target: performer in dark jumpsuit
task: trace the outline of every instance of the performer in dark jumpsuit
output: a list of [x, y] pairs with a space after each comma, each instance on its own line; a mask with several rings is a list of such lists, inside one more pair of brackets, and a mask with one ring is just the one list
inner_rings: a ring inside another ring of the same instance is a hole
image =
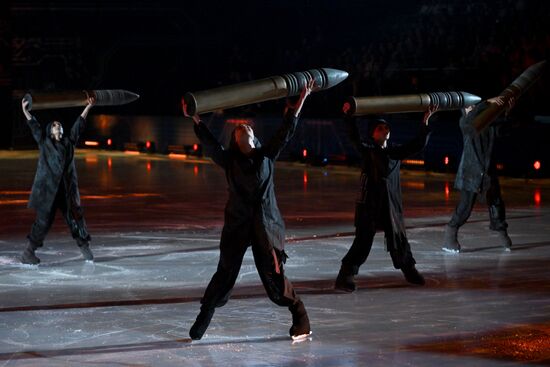
[[[502, 124], [494, 123], [479, 132], [472, 125], [475, 117], [492, 104], [504, 105], [503, 97], [495, 97], [463, 109], [463, 115], [459, 122], [463, 137], [463, 151], [455, 181], [455, 188], [460, 190], [460, 200], [447, 227], [442, 247], [444, 251], [455, 253], [460, 252], [461, 248], [457, 238], [458, 230], [468, 219], [475, 203], [476, 199], [487, 204], [489, 210], [490, 224], [490, 229], [496, 231], [499, 243], [505, 250], [510, 251], [512, 246], [512, 242], [507, 232], [508, 225], [505, 218], [505, 207], [501, 195], [500, 186], [496, 170], [496, 165], [493, 155], [493, 149], [496, 138], [501, 134]], [[513, 106], [514, 100], [512, 98], [507, 106], [508, 112]]]
[[60, 122], [54, 121], [43, 128], [34, 116], [30, 114], [32, 100], [26, 98], [22, 99], [22, 109], [33, 136], [39, 147], [39, 160], [29, 201], [28, 207], [36, 209], [36, 219], [28, 236], [28, 244], [21, 257], [22, 264], [39, 264], [40, 260], [35, 253], [36, 249], [42, 246], [45, 238], [54, 221], [57, 209], [61, 211], [73, 237], [76, 241], [85, 260], [93, 260], [93, 255], [89, 247], [90, 236], [88, 233], [81, 206], [74, 156], [75, 146], [84, 127], [87, 114], [95, 103], [95, 98], [89, 98], [87, 105], [72, 127], [68, 136], [63, 136], [63, 128]]
[[[345, 118], [351, 141], [359, 152], [362, 160], [361, 184], [355, 208], [355, 219], [356, 235], [353, 243], [348, 252], [342, 260], [341, 267], [335, 283], [335, 288], [352, 293], [356, 288], [354, 276], [358, 273], [359, 268], [366, 260], [370, 252], [376, 230], [384, 230], [386, 246], [396, 269], [401, 269], [407, 281], [414, 284], [423, 285], [425, 280], [415, 267], [415, 263], [406, 234], [403, 216], [400, 177], [400, 168], [401, 160], [422, 150], [427, 143], [429, 136], [428, 121], [431, 115], [436, 111], [438, 107], [431, 107], [425, 114], [422, 127], [418, 136], [407, 144], [399, 145], [388, 144], [390, 129], [388, 124], [383, 120], [379, 120], [370, 128], [371, 134], [365, 142], [361, 141], [360, 135], [354, 117]], [[350, 107], [349, 103], [345, 103], [343, 109], [346, 116]]]
[[[285, 111], [283, 123], [277, 132], [266, 145], [261, 146], [249, 125], [239, 125], [233, 131], [229, 149], [224, 149], [197, 115], [193, 117], [195, 124], [195, 133], [203, 145], [208, 149], [213, 160], [224, 169], [229, 188], [229, 198], [225, 208], [225, 220], [220, 243], [220, 256], [217, 270], [210, 282], [201, 301], [201, 310], [190, 330], [190, 337], [194, 340], [201, 339], [210, 322], [216, 307], [222, 307], [227, 303], [239, 272], [247, 248], [251, 246], [255, 263], [262, 282], [269, 297], [275, 304], [289, 308], [293, 320], [290, 335], [294, 340], [310, 334], [309, 320], [303, 303], [296, 294], [290, 281], [285, 277], [283, 265], [286, 259], [284, 248], [285, 226], [276, 202], [273, 179], [275, 162], [280, 153], [293, 136], [303, 104], [313, 87], [313, 80], [304, 87], [296, 104]], [[188, 116], [185, 103], [183, 105], [184, 115]]]

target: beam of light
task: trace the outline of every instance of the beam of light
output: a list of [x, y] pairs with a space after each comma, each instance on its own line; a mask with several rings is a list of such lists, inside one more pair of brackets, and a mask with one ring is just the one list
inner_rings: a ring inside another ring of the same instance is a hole
[[138, 151], [125, 150], [124, 153], [124, 154], [131, 155], [138, 155], [141, 153]]
[[187, 155], [185, 154], [173, 153], [169, 153], [168, 156], [169, 158], [176, 159], [187, 159]]
[[28, 199], [11, 199], [9, 200], [0, 200], [0, 205], [11, 205], [26, 204], [28, 203]]
[[411, 165], [422, 166], [426, 163], [425, 162], [424, 160], [416, 159], [406, 159], [402, 160], [402, 163], [406, 165]]
[[85, 146], [92, 146], [96, 147], [99, 146], [99, 142], [95, 141], [86, 141], [84, 142]]

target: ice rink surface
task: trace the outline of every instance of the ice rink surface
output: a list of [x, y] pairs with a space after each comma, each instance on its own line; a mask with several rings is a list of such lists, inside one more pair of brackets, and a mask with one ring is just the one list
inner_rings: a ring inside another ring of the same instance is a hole
[[225, 175], [219, 168], [205, 161], [179, 160], [156, 156], [80, 151], [77, 161], [83, 207], [92, 238], [95, 261], [85, 263], [59, 214], [43, 248], [36, 252], [43, 262], [38, 266], [20, 265], [18, 258], [26, 243], [25, 237], [34, 217], [26, 204], [36, 165], [36, 152], [0, 152], [0, 346], [0, 366], [430, 366], [497, 366], [550, 365], [550, 205], [550, 183], [546, 180], [501, 179], [513, 251], [505, 252], [495, 242], [496, 236], [488, 230], [488, 210], [480, 203], [458, 235], [464, 251], [458, 255], [441, 252], [442, 233], [459, 195], [453, 190], [454, 175], [402, 171], [402, 180], [407, 231], [419, 271], [427, 278], [424, 287], [410, 286], [393, 266], [383, 244], [383, 234], [377, 234], [371, 255], [359, 271], [357, 292], [348, 295], [332, 289], [340, 262], [353, 240], [354, 199], [359, 180], [357, 168], [338, 167], [316, 168], [287, 163], [277, 164], [276, 189], [280, 208], [287, 226], [287, 275], [306, 304], [313, 332], [309, 339], [294, 344], [287, 335], [291, 322], [290, 312], [269, 302], [255, 269], [251, 252], [247, 252], [231, 301], [217, 311], [203, 340], [191, 342], [187, 333], [198, 312], [200, 298], [216, 267], [226, 193]]

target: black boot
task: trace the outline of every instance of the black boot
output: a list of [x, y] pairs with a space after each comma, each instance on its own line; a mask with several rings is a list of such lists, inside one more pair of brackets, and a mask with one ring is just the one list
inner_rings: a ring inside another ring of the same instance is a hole
[[200, 340], [204, 334], [208, 327], [212, 318], [214, 313], [214, 309], [208, 309], [201, 307], [201, 310], [189, 332], [189, 334], [192, 340]]
[[506, 230], [498, 230], [497, 233], [499, 244], [504, 247], [506, 251], [511, 251], [512, 246], [512, 242], [509, 236], [508, 235]]
[[419, 285], [423, 285], [425, 284], [425, 280], [423, 276], [419, 273], [414, 265], [410, 266], [408, 266], [401, 269], [405, 277], [405, 278], [409, 283]]
[[35, 251], [36, 249], [29, 243], [23, 252], [20, 259], [23, 264], [26, 264], [35, 265], [40, 263], [40, 259], [35, 255]]
[[94, 257], [89, 245], [89, 242], [87, 241], [78, 241], [78, 245], [83, 257], [86, 261], [93, 261]]
[[458, 227], [454, 227], [447, 225], [444, 237], [442, 249], [444, 251], [454, 253], [459, 253], [461, 249], [461, 247], [457, 239]]
[[294, 340], [301, 339], [311, 334], [309, 319], [306, 311], [302, 301], [299, 301], [298, 303], [289, 307], [290, 312], [291, 310], [293, 323], [289, 331], [290, 336]]
[[356, 288], [353, 271], [347, 266], [342, 264], [335, 282], [335, 289], [340, 290], [347, 292], [352, 292], [356, 290]]

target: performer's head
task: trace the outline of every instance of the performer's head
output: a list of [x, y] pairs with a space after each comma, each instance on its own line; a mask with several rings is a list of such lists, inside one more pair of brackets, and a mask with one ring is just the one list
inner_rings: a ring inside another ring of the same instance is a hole
[[387, 142], [390, 136], [390, 126], [384, 119], [380, 119], [373, 122], [370, 128], [371, 134], [372, 139], [379, 145], [385, 149]]
[[244, 154], [249, 154], [255, 147], [255, 138], [253, 130], [251, 126], [247, 124], [241, 124], [236, 126], [232, 133], [230, 147], [238, 150]]
[[62, 140], [63, 133], [63, 129], [62, 124], [58, 121], [53, 121], [50, 125], [50, 136], [53, 140], [58, 141]]

